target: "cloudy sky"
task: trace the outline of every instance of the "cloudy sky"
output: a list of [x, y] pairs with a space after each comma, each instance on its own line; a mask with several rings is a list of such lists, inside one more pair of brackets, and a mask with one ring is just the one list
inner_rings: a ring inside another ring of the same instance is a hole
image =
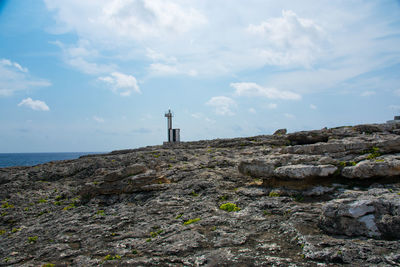
[[0, 152], [33, 152], [108, 151], [163, 143], [166, 138], [166, 123], [164, 112], [171, 108], [174, 113], [174, 128], [181, 128], [181, 137], [183, 141], [269, 134], [280, 128], [295, 131], [364, 123], [382, 123], [400, 113], [400, 1], [392, 0], [369, 1], [355, 0], [340, 1], [322, 0], [285, 1], [261, 0], [84, 0], [0, 0]]

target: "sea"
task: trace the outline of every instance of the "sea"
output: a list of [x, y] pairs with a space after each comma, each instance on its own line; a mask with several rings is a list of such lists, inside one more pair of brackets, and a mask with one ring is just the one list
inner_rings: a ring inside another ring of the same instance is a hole
[[32, 166], [45, 163], [52, 161], [65, 160], [76, 159], [80, 157], [80, 156], [92, 154], [107, 153], [105, 152], [65, 152], [59, 153], [55, 152], [53, 153], [0, 153], [0, 168], [4, 167], [19, 166]]

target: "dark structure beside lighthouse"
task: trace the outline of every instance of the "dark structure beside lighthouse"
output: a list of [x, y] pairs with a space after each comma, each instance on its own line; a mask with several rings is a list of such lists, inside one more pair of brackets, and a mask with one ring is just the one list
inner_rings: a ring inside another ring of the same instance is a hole
[[173, 129], [172, 126], [172, 119], [173, 115], [170, 109], [169, 109], [167, 113], [165, 113], [165, 117], [167, 117], [168, 136], [168, 143], [176, 143], [180, 142], [180, 129]]

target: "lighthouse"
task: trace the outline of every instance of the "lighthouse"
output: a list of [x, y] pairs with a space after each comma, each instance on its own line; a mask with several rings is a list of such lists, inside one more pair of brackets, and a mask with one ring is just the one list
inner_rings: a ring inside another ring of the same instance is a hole
[[165, 113], [165, 117], [167, 118], [167, 123], [168, 139], [168, 143], [176, 143], [180, 142], [180, 129], [173, 129], [172, 126], [172, 119], [173, 115], [170, 109], [169, 109], [167, 113]]

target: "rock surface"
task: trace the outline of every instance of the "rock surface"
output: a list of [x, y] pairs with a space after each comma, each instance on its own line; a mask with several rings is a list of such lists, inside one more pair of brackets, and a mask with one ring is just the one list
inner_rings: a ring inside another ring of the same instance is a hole
[[[400, 151], [399, 123], [350, 126], [286, 134], [283, 130], [277, 134], [243, 138], [208, 140], [111, 152], [107, 154], [86, 156], [76, 160], [53, 162], [31, 167], [0, 168], [0, 266], [41, 266], [45, 264], [60, 266], [323, 266], [383, 266], [400, 266], [400, 175], [399, 171]], [[220, 207], [232, 207], [230, 212]]]

